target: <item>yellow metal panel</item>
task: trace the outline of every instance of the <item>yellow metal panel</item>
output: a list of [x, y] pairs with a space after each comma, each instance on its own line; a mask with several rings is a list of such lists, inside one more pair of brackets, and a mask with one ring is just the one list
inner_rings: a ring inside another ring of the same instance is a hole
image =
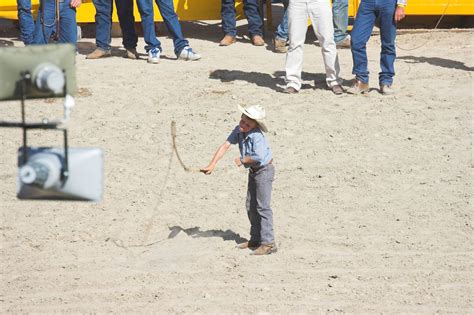
[[[406, 11], [406, 15], [439, 15], [443, 14], [450, 15], [474, 15], [474, 0], [408, 0], [408, 4]], [[221, 0], [174, 0], [175, 8], [180, 20], [186, 21], [199, 20], [221, 20], [220, 16]], [[91, 0], [85, 0], [77, 12], [77, 18], [79, 23], [87, 23], [94, 22], [95, 9]], [[1, 0], [0, 7], [0, 18], [16, 20], [17, 16], [16, 0]], [[360, 0], [349, 0], [349, 16], [355, 16]], [[242, 1], [236, 1], [237, 19], [243, 18], [242, 10], [243, 6]], [[32, 0], [33, 14], [37, 14], [38, 4], [39, 0]], [[163, 20], [155, 4], [155, 21], [161, 21]], [[140, 16], [135, 5], [135, 19], [140, 22]], [[114, 10], [113, 20], [117, 22], [117, 17]]]

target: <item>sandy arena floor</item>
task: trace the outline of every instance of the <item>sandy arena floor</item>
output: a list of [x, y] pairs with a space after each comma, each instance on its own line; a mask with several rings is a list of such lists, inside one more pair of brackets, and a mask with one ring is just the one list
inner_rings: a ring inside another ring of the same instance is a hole
[[[85, 60], [85, 55], [93, 49], [94, 38], [82, 39], [77, 58], [78, 93], [70, 127], [70, 146], [102, 147], [105, 154], [105, 188], [102, 203], [42, 201], [17, 201], [15, 193], [17, 147], [21, 144], [21, 130], [2, 129], [0, 140], [1, 282], [0, 313], [103, 313], [107, 312], [128, 313], [367, 313], [474, 314], [473, 171], [473, 87], [474, 59], [474, 31], [403, 32], [399, 35], [394, 96], [382, 96], [376, 91], [380, 42], [374, 35], [368, 45], [372, 90], [368, 96], [334, 95], [325, 88], [321, 53], [310, 35], [305, 47], [304, 88], [298, 95], [282, 95], [285, 55], [273, 54], [268, 47], [253, 47], [245, 38], [228, 48], [217, 47], [221, 34], [216, 24], [200, 23], [186, 24], [185, 31], [193, 48], [204, 55], [200, 62], [174, 61], [171, 39], [160, 36], [166, 50], [159, 66], [124, 58], [120, 38], [113, 39], [115, 57], [99, 60]], [[249, 225], [245, 210], [246, 172], [232, 163], [239, 150], [232, 148], [211, 176], [185, 172], [171, 152], [170, 121], [176, 120], [178, 149], [184, 162], [191, 167], [204, 167], [239, 119], [237, 104], [263, 104], [267, 110], [276, 173], [272, 200], [279, 253], [255, 258], [245, 251], [234, 246], [249, 236]], [[32, 120], [62, 113], [61, 101], [47, 102], [40, 100], [28, 103], [28, 116]], [[31, 132], [31, 144], [61, 146], [61, 137], [57, 133]], [[351, 76], [351, 50], [339, 50], [342, 77], [347, 88]], [[7, 121], [21, 118], [18, 102], [7, 102], [0, 105], [0, 117]], [[0, 45], [23, 46], [15, 37], [4, 35], [0, 39]], [[138, 49], [143, 53], [143, 38]]]

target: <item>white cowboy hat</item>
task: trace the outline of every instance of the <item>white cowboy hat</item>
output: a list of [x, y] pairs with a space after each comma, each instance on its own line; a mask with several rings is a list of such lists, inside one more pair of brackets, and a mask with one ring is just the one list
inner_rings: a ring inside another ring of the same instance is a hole
[[268, 132], [267, 124], [265, 120], [266, 115], [265, 113], [265, 109], [260, 105], [252, 105], [245, 107], [238, 105], [238, 109], [245, 115], [250, 118], [256, 121], [260, 129], [264, 132]]

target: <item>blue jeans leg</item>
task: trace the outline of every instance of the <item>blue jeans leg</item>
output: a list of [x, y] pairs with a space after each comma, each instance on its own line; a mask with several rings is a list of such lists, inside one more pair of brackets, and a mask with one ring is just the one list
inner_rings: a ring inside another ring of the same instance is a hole
[[18, 16], [19, 23], [20, 29], [20, 37], [26, 46], [27, 45], [32, 44], [34, 35], [35, 26], [33, 16], [31, 12], [31, 0], [17, 0]]
[[96, 36], [96, 46], [101, 49], [107, 51], [111, 49], [110, 45], [111, 41], [112, 15], [113, 8], [111, 0], [92, 0], [96, 10], [95, 18]]
[[347, 35], [348, 17], [348, 0], [333, 0], [333, 5], [332, 10], [333, 14], [334, 36], [334, 40], [336, 44], [340, 42], [345, 39]]
[[394, 65], [396, 57], [396, 49], [395, 45], [396, 31], [396, 24], [394, 20], [394, 14], [396, 7], [396, 0], [392, 0], [384, 3], [383, 7], [379, 8], [380, 33], [381, 39], [381, 47], [382, 45], [380, 60], [381, 71], [379, 74], [379, 84], [390, 85], [393, 83], [393, 78], [395, 74]]
[[[56, 8], [55, 4], [55, 0], [41, 0], [38, 16], [38, 23], [36, 23], [33, 44], [48, 44], [52, 35], [56, 33], [56, 21], [55, 12]], [[59, 7], [60, 13], [60, 26], [58, 42], [61, 43], [71, 43], [75, 45], [77, 42], [77, 34], [76, 11], [75, 9], [70, 7], [66, 2], [61, 2]]]
[[372, 30], [374, 26], [376, 15], [375, 0], [362, 0], [358, 10], [351, 36], [351, 49], [353, 60], [353, 68], [352, 72], [356, 77], [356, 79], [361, 81], [368, 84], [369, 80], [368, 62], [367, 60], [366, 45], [371, 35]]
[[[251, 37], [255, 35], [259, 35], [262, 36], [262, 31], [263, 23], [259, 13], [258, 4], [258, 0], [244, 0], [244, 12], [246, 17], [248, 21], [248, 28], [249, 34]], [[235, 24], [235, 20], [234, 18], [234, 22]]]
[[279, 24], [275, 33], [275, 38], [280, 40], [287, 41], [288, 41], [288, 10], [285, 10], [283, 18], [280, 24]]
[[138, 9], [141, 17], [145, 43], [146, 43], [145, 48], [147, 52], [152, 49], [155, 48], [162, 50], [160, 41], [158, 40], [156, 36], [154, 19], [153, 4], [153, 0], [137, 0]]
[[174, 51], [177, 57], [185, 47], [190, 45], [189, 43], [184, 37], [178, 17], [174, 9], [173, 2], [172, 0], [155, 0], [158, 7], [162, 16], [166, 26], [173, 39]]
[[235, 37], [237, 33], [236, 28], [236, 16], [234, 0], [222, 0], [221, 5], [222, 28], [225, 35], [229, 35]]

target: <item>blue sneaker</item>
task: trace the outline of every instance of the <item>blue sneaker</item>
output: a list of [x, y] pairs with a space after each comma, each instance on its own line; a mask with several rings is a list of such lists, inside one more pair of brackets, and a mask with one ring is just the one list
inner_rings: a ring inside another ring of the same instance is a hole
[[187, 46], [185, 47], [184, 47], [179, 56], [178, 59], [183, 60], [189, 61], [193, 61], [201, 59], [201, 55], [200, 55], [192, 50], [192, 48], [188, 46]]
[[158, 48], [154, 48], [148, 51], [148, 57], [147, 62], [150, 63], [156, 64], [159, 63], [160, 57], [160, 51]]

